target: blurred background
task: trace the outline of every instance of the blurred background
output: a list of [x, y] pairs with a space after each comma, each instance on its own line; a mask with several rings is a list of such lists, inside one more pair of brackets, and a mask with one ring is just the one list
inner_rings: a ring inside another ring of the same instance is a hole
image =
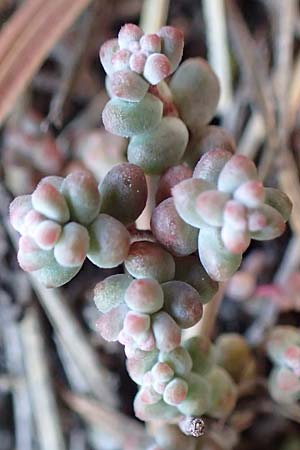
[[[7, 221], [8, 205], [13, 196], [31, 192], [41, 177], [51, 174], [65, 175], [78, 168], [90, 171], [100, 181], [112, 166], [126, 159], [126, 140], [105, 133], [101, 121], [101, 112], [108, 98], [105, 89], [105, 74], [99, 62], [99, 48], [105, 40], [116, 36], [121, 26], [128, 22], [151, 26], [165, 22], [181, 29], [185, 36], [184, 59], [195, 56], [207, 58], [220, 78], [222, 91], [218, 112], [212, 123], [222, 126], [234, 136], [240, 153], [248, 156], [257, 162], [261, 176], [271, 185], [279, 185], [293, 200], [294, 208], [289, 228], [281, 238], [271, 243], [252, 244], [241, 272], [229, 286], [219, 316], [216, 332], [233, 331], [245, 335], [254, 346], [257, 362], [257, 379], [241, 396], [236, 411], [229, 424], [213, 423], [211, 438], [199, 445], [199, 450], [259, 450], [267, 447], [273, 450], [300, 450], [300, 408], [285, 410], [270, 400], [264, 381], [271, 367], [262, 350], [261, 336], [265, 326], [277, 322], [300, 326], [300, 184], [299, 179], [300, 157], [300, 27], [299, 2], [294, 0], [45, 0], [0, 0], [0, 214], [0, 450], [142, 450], [147, 439], [143, 424], [134, 418], [131, 403], [137, 388], [126, 373], [123, 348], [116, 343], [106, 343], [96, 331], [97, 312], [92, 300], [92, 289], [99, 280], [122, 269], [101, 270], [86, 261], [82, 270], [67, 286], [58, 290], [46, 290], [18, 268], [14, 246], [15, 237]], [[257, 285], [268, 286], [264, 291], [257, 291]], [[284, 265], [281, 258], [287, 248]], [[276, 303], [276, 315], [270, 313]], [[290, 289], [283, 292], [282, 285]]]

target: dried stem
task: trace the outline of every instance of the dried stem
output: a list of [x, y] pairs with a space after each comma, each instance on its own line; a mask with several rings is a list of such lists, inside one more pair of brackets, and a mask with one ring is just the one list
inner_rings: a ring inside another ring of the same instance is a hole
[[117, 403], [113, 388], [112, 381], [112, 377], [109, 371], [100, 365], [97, 354], [92, 347], [79, 323], [68, 306], [67, 301], [60, 290], [56, 289], [48, 289], [41, 285], [33, 275], [30, 275], [31, 283], [46, 313], [56, 332], [60, 337], [68, 349], [79, 370], [88, 384], [90, 391], [95, 397], [100, 398], [105, 404], [113, 406]]
[[169, 6], [169, 0], [144, 0], [140, 19], [140, 25], [145, 33], [153, 33], [159, 30], [167, 21], [168, 12]]
[[[266, 331], [276, 322], [278, 315], [278, 307], [271, 301], [265, 303], [262, 310], [257, 318], [248, 330], [246, 334], [247, 338], [253, 345], [257, 344], [263, 340]], [[287, 281], [289, 275], [299, 268], [300, 262], [300, 234], [293, 237], [290, 241], [280, 265], [274, 277], [274, 283], [283, 284]]]
[[300, 97], [300, 85], [299, 81], [300, 77], [300, 55], [298, 55], [294, 66], [292, 78], [290, 85], [289, 94], [289, 103], [288, 122], [288, 126], [291, 131], [295, 124], [298, 111], [299, 113]]
[[[291, 223], [293, 230], [298, 234], [300, 230], [300, 197], [299, 199], [300, 186], [297, 168], [293, 156], [286, 145], [280, 148], [283, 142], [280, 134], [276, 126], [273, 103], [274, 97], [270, 89], [270, 84], [267, 75], [266, 68], [263, 68], [262, 59], [258, 62], [256, 56], [255, 44], [246, 26], [242, 17], [235, 4], [232, 0], [227, 0], [230, 22], [238, 57], [248, 79], [252, 80], [254, 88], [254, 92], [257, 104], [260, 108], [264, 120], [267, 137], [267, 145], [260, 164], [260, 174], [262, 178], [267, 176], [274, 162], [278, 161], [279, 151], [281, 150], [279, 165], [280, 169], [279, 174], [279, 185], [290, 197], [294, 205], [291, 217]], [[280, 28], [286, 32], [286, 26]], [[286, 46], [280, 47], [281, 51]], [[252, 70], [254, 66], [257, 70]]]
[[115, 438], [119, 441], [120, 448], [129, 448], [128, 444], [130, 443], [130, 448], [133, 450], [139, 450], [146, 447], [152, 442], [144, 431], [144, 427], [134, 420], [119, 412], [110, 410], [104, 407], [96, 401], [83, 396], [79, 396], [65, 390], [61, 392], [64, 401], [75, 411], [89, 424], [99, 426], [100, 430], [108, 434], [114, 433]]
[[293, 156], [286, 148], [286, 152], [283, 152], [278, 162], [279, 169], [278, 178], [279, 184], [282, 189], [290, 198], [293, 204], [293, 208], [291, 213], [290, 222], [293, 232], [298, 235], [300, 232], [300, 198], [299, 194], [300, 190], [300, 186], [297, 165]]
[[50, 106], [50, 110], [47, 118], [47, 122], [52, 123], [58, 127], [62, 127], [64, 109], [68, 101], [79, 76], [81, 67], [85, 56], [85, 51], [89, 43], [89, 40], [91, 36], [91, 30], [94, 19], [94, 8], [90, 7], [86, 12], [79, 27], [77, 40], [76, 40], [73, 53], [69, 61], [65, 62], [63, 70], [62, 79], [58, 89], [51, 101]]
[[227, 0], [226, 2], [228, 13], [229, 28], [232, 35], [234, 47], [236, 51], [236, 56], [240, 63], [240, 67], [244, 72], [244, 78], [251, 81], [256, 103], [260, 110], [264, 120], [267, 137], [267, 141], [268, 151], [263, 160], [261, 168], [261, 175], [263, 179], [266, 176], [270, 168], [270, 162], [273, 162], [273, 158], [277, 156], [279, 149], [278, 135], [276, 126], [275, 115], [273, 104], [273, 94], [270, 85], [268, 73], [262, 57], [258, 58], [256, 52], [256, 45], [248, 30], [243, 18], [238, 8], [233, 0]]
[[264, 121], [260, 113], [254, 111], [245, 128], [242, 136], [239, 142], [238, 153], [245, 155], [249, 158], [254, 159], [260, 147], [263, 143], [265, 138], [265, 130]]
[[21, 335], [26, 372], [34, 416], [39, 444], [40, 450], [66, 450], [56, 401], [52, 384], [52, 381], [46, 356], [47, 354], [38, 315], [36, 309], [30, 308], [27, 313], [21, 324]]
[[288, 125], [288, 108], [289, 98], [287, 94], [291, 78], [293, 59], [293, 47], [296, 12], [297, 0], [287, 0], [284, 2], [277, 0], [276, 4], [278, 21], [277, 44], [275, 75], [275, 85], [278, 103], [278, 118], [280, 145], [286, 148], [289, 130]]
[[16, 12], [9, 21], [7, 26], [0, 34], [0, 49], [2, 55], [0, 67], [0, 123], [5, 119], [15, 103], [18, 97], [31, 80], [34, 74], [38, 69], [51, 48], [64, 32], [75, 20], [81, 12], [88, 4], [90, 0], [51, 0], [51, 2], [47, 2], [39, 0], [26, 0], [20, 11]]
[[[1, 331], [5, 354], [7, 367], [10, 375], [9, 380], [12, 393], [14, 412], [15, 436], [15, 450], [33, 450], [33, 436], [32, 413], [32, 409], [25, 380], [25, 375], [20, 335], [20, 327], [15, 318], [13, 312], [13, 305], [5, 292], [1, 291], [0, 316], [1, 314]], [[4, 389], [1, 381], [1, 389]]]
[[283, 4], [279, 0], [277, 4], [278, 28], [276, 76], [276, 90], [278, 102], [278, 119], [279, 139], [281, 150], [281, 157], [279, 161], [280, 172], [279, 175], [279, 182], [283, 189], [290, 197], [294, 206], [291, 217], [291, 224], [293, 229], [297, 234], [300, 233], [300, 200], [299, 196], [300, 188], [298, 171], [293, 156], [288, 147], [289, 127], [289, 118], [288, 114], [289, 108], [289, 97], [287, 94], [292, 72], [293, 50], [293, 41], [295, 25], [297, 3], [296, 0], [288, 0]]
[[206, 29], [208, 53], [208, 59], [212, 67], [220, 79], [221, 92], [221, 96], [218, 107], [219, 111], [223, 114], [227, 112], [232, 102], [232, 86], [230, 60], [225, 12], [224, 0], [204, 0], [202, 1]]

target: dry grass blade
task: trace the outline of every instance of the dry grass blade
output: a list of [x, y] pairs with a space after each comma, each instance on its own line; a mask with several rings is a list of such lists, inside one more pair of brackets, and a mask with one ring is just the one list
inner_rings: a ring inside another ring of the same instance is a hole
[[145, 33], [153, 33], [155, 32], [166, 23], [168, 14], [169, 6], [169, 0], [143, 0], [143, 7], [141, 12], [140, 25]]
[[72, 409], [75, 411], [87, 422], [94, 425], [99, 426], [100, 430], [109, 435], [113, 434], [119, 442], [120, 448], [129, 448], [133, 450], [139, 450], [146, 447], [150, 444], [151, 440], [147, 435], [143, 426], [136, 421], [114, 410], [111, 410], [101, 405], [95, 400], [82, 396], [76, 395], [69, 391], [64, 390], [61, 393], [64, 400], [68, 405]]
[[29, 21], [34, 19], [39, 10], [40, 10], [44, 0], [29, 0], [21, 5], [16, 12], [13, 19], [5, 23], [1, 31], [0, 46], [0, 60], [2, 61], [4, 57], [8, 52], [12, 51], [14, 46], [28, 24]]
[[268, 144], [267, 161], [262, 162], [264, 167], [261, 174], [262, 178], [267, 175], [269, 168], [269, 159], [272, 154], [272, 161], [279, 151], [278, 133], [276, 127], [275, 115], [273, 101], [273, 94], [270, 86], [268, 74], [262, 58], [257, 56], [256, 45], [235, 2], [231, 0], [227, 0], [226, 3], [228, 15], [229, 29], [231, 33], [233, 45], [237, 59], [242, 70], [244, 71], [243, 76], [252, 83], [254, 97], [254, 101], [260, 110], [264, 119]]
[[113, 406], [116, 404], [116, 399], [113, 393], [113, 380], [108, 370], [101, 366], [95, 353], [79, 323], [68, 306], [67, 302], [62, 293], [59, 289], [46, 289], [31, 273], [30, 277], [32, 285], [39, 299], [55, 330], [62, 340], [68, 349], [81, 373], [84, 377], [92, 393], [106, 404]]
[[31, 308], [27, 313], [21, 324], [21, 337], [26, 371], [26, 375], [28, 383], [39, 444], [40, 450], [65, 450], [65, 446], [62, 428], [57, 404], [52, 383], [48, 362], [46, 356], [47, 354], [38, 315], [35, 309]]
[[28, 84], [46, 57], [49, 51], [64, 32], [75, 20], [82, 11], [90, 2], [90, 0], [51, 0], [51, 2], [45, 2], [41, 0], [27, 0], [23, 5], [20, 11], [17, 11], [0, 34], [0, 55], [2, 56], [0, 67], [0, 124], [4, 120], [12, 108], [16, 100], [23, 90]]
[[277, 49], [276, 74], [276, 90], [278, 102], [279, 122], [279, 135], [281, 145], [285, 147], [287, 143], [289, 129], [288, 128], [288, 114], [289, 98], [287, 94], [291, 77], [293, 61], [293, 49], [295, 22], [297, 17], [296, 12], [296, 0], [286, 0], [283, 5], [282, 1], [277, 1], [278, 25]]
[[209, 0], [203, 0], [202, 5], [206, 29], [209, 61], [219, 78], [221, 86], [221, 97], [218, 106], [218, 110], [225, 115], [232, 103], [232, 89], [231, 70], [228, 43], [228, 36], [225, 15], [225, 9], [224, 0], [217, 0], [213, 1]]
[[299, 81], [300, 77], [300, 55], [298, 55], [294, 66], [293, 73], [289, 93], [289, 108], [288, 121], [289, 129], [293, 129], [295, 125], [300, 106], [300, 85]]
[[60, 128], [62, 126], [64, 110], [68, 103], [73, 90], [79, 77], [81, 66], [84, 65], [84, 61], [85, 51], [91, 38], [91, 34], [93, 22], [95, 21], [94, 8], [90, 8], [86, 13], [82, 19], [74, 47], [74, 51], [68, 62], [65, 65], [63, 70], [62, 79], [58, 89], [52, 99], [50, 105], [50, 109], [47, 120], [51, 123]]
[[[247, 339], [252, 344], [256, 344], [262, 342], [266, 331], [275, 324], [278, 317], [279, 311], [275, 303], [271, 302], [266, 302], [263, 306], [260, 314], [247, 331]], [[298, 269], [300, 262], [300, 234], [294, 234], [288, 245], [284, 254], [280, 265], [274, 277], [274, 284], [284, 285], [287, 281], [289, 275]]]

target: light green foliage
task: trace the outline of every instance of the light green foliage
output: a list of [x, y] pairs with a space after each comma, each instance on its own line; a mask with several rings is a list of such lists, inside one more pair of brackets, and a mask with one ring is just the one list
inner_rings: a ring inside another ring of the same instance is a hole
[[140, 102], [129, 102], [116, 98], [111, 99], [106, 105], [103, 111], [102, 116], [103, 122], [106, 130], [114, 134], [125, 137], [129, 137], [145, 133], [157, 127], [162, 118], [163, 108], [162, 102], [151, 94], [147, 94]]
[[157, 127], [147, 133], [135, 136], [130, 140], [127, 157], [130, 162], [139, 166], [143, 169], [145, 173], [154, 174], [159, 174], [168, 168], [178, 163], [183, 155], [188, 141], [188, 131], [184, 123], [179, 119], [175, 117], [164, 117]]

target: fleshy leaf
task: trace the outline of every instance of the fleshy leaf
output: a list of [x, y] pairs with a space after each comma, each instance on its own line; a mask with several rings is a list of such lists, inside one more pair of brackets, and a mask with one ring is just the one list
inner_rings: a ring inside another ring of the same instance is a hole
[[147, 404], [143, 402], [140, 397], [141, 393], [139, 392], [136, 396], [134, 402], [134, 409], [136, 417], [142, 420], [149, 421], [149, 420], [153, 421], [158, 420], [166, 420], [168, 421], [175, 418], [181, 416], [177, 408], [173, 406], [167, 404], [162, 400], [154, 404]]
[[116, 98], [111, 99], [106, 105], [103, 111], [102, 116], [103, 122], [106, 130], [114, 134], [125, 137], [130, 137], [147, 132], [155, 128], [161, 120], [163, 111], [163, 106], [162, 102], [151, 94], [146, 94], [144, 98], [139, 102], [129, 102]]
[[275, 209], [269, 205], [265, 204], [255, 210], [263, 214], [266, 220], [266, 226], [260, 230], [251, 233], [251, 237], [256, 240], [271, 240], [278, 237], [284, 233], [286, 227], [284, 220], [281, 214]]
[[222, 170], [225, 165], [231, 158], [232, 154], [226, 150], [222, 149], [214, 149], [204, 154], [196, 165], [193, 175], [194, 178], [206, 180], [208, 182], [212, 183], [216, 187], [218, 183], [218, 178]]
[[210, 190], [200, 193], [196, 200], [196, 210], [203, 220], [207, 224], [211, 226], [222, 226], [223, 222], [223, 215], [225, 206], [230, 197], [226, 193], [220, 192], [216, 190]]
[[172, 255], [165, 250], [158, 244], [146, 241], [137, 241], [130, 246], [130, 250], [128, 256], [125, 261], [125, 268], [134, 278], [154, 278], [160, 283], [168, 281], [174, 278], [175, 270], [175, 263]]
[[230, 160], [226, 163], [221, 172], [218, 179], [218, 189], [228, 193], [232, 193], [244, 183], [253, 180], [257, 180], [258, 175], [256, 167], [254, 163], [248, 158], [243, 155], [233, 155]]
[[182, 58], [184, 44], [183, 33], [179, 30], [173, 27], [169, 26], [164, 26], [159, 30], [158, 34], [162, 40], [162, 51], [168, 58], [170, 60], [172, 72], [176, 70]]
[[118, 39], [111, 39], [106, 42], [101, 46], [99, 54], [100, 60], [103, 67], [105, 71], [108, 75], [112, 74], [114, 70], [114, 67], [112, 63], [112, 58], [115, 53], [119, 50]]
[[49, 262], [42, 268], [34, 272], [34, 274], [40, 282], [49, 288], [54, 288], [59, 287], [65, 284], [71, 280], [79, 271], [81, 267], [81, 265], [77, 267], [64, 267], [57, 263], [53, 255], [51, 262]]
[[174, 280], [163, 284], [162, 287], [164, 295], [164, 309], [175, 321], [179, 325], [181, 329], [189, 328], [196, 324], [201, 319], [203, 312], [203, 307], [198, 292], [191, 286], [185, 282]]
[[143, 134], [135, 136], [131, 139], [128, 148], [128, 161], [141, 167], [146, 173], [159, 174], [171, 166], [176, 165], [180, 160], [184, 153], [188, 140], [188, 131], [184, 123], [179, 119], [175, 117], [164, 117], [155, 129]]
[[213, 417], [218, 419], [225, 418], [232, 412], [235, 406], [237, 399], [237, 390], [236, 386], [234, 382], [230, 376], [223, 368], [217, 366], [212, 369], [212, 371], [208, 374], [207, 378], [211, 388], [211, 404], [208, 413], [209, 416]]
[[101, 206], [100, 211], [113, 217], [126, 225], [134, 222], [141, 214], [146, 204], [147, 196], [147, 186], [145, 177], [143, 171], [136, 165], [126, 163], [122, 163], [114, 166], [106, 175], [99, 187], [99, 189], [101, 196]]
[[63, 227], [62, 232], [59, 239], [54, 248], [54, 256], [56, 260], [61, 266], [66, 267], [77, 267], [82, 265], [86, 257], [89, 246], [89, 235], [85, 227], [75, 222], [70, 222]]
[[207, 380], [203, 377], [195, 373], [191, 373], [188, 379], [188, 385], [189, 387], [187, 396], [185, 400], [178, 405], [178, 408], [181, 413], [188, 416], [200, 416], [207, 412], [210, 406], [211, 402], [211, 389], [209, 384]]
[[213, 296], [217, 293], [219, 285], [216, 281], [211, 279], [206, 272], [203, 267], [197, 256], [193, 255], [183, 257], [175, 259], [176, 269], [174, 279], [184, 281], [194, 287], [199, 293], [202, 304], [205, 304], [211, 300]]
[[233, 275], [240, 266], [242, 258], [242, 254], [236, 255], [228, 251], [224, 245], [219, 228], [205, 227], [200, 230], [198, 243], [199, 257], [205, 269], [211, 278], [217, 281], [225, 281]]
[[132, 277], [125, 274], [117, 274], [106, 278], [102, 281], [96, 284], [94, 291], [94, 301], [98, 309], [103, 313], [105, 313], [114, 308], [124, 301], [124, 297], [126, 290], [132, 281]]
[[124, 225], [120, 222], [106, 214], [100, 214], [89, 227], [90, 239], [90, 247], [87, 256], [96, 266], [103, 268], [110, 268], [115, 267], [122, 263], [126, 258], [129, 251], [130, 237], [128, 232]]
[[108, 341], [118, 341], [118, 336], [123, 327], [123, 323], [128, 310], [127, 306], [124, 304], [119, 304], [119, 305], [111, 309], [106, 313], [101, 315], [96, 324], [98, 330], [103, 338]]
[[194, 167], [201, 157], [207, 153], [213, 150], [222, 151], [229, 151], [232, 155], [235, 151], [235, 144], [232, 137], [230, 135], [226, 130], [219, 126], [211, 125], [204, 127], [197, 131], [197, 133], [191, 136], [184, 156], [184, 160], [192, 167]]
[[72, 219], [84, 225], [87, 225], [93, 221], [98, 215], [100, 207], [100, 195], [98, 189], [97, 183], [93, 176], [86, 172], [77, 171], [68, 175], [62, 183], [61, 190], [67, 202]]
[[187, 126], [192, 132], [196, 132], [201, 127], [209, 122], [215, 113], [216, 108], [219, 100], [220, 90], [219, 82], [217, 77], [206, 61], [200, 58], [192, 58], [184, 61], [177, 70], [172, 79], [170, 85], [174, 98], [175, 104], [180, 112], [180, 116]]
[[292, 210], [292, 204], [290, 200], [286, 194], [278, 189], [272, 188], [265, 188], [265, 193], [266, 197], [265, 199], [265, 203], [269, 205], [278, 211], [282, 216], [285, 222], [288, 220]]
[[112, 74], [110, 78], [110, 91], [113, 96], [120, 98], [126, 101], [137, 102], [141, 101], [147, 93], [149, 86], [149, 84], [139, 75], [137, 73], [130, 70], [120, 70]]
[[151, 229], [153, 234], [160, 243], [164, 246], [174, 255], [179, 256], [183, 256], [191, 254], [197, 249], [197, 240], [198, 230], [181, 219], [175, 208], [173, 197], [165, 200], [156, 207], [152, 215], [151, 222]]
[[192, 178], [183, 181], [178, 184], [172, 189], [172, 193], [175, 207], [178, 213], [183, 220], [192, 226], [197, 227], [205, 226], [206, 224], [205, 220], [199, 215], [196, 209], [196, 201], [198, 197], [201, 193], [206, 191], [212, 189], [212, 185], [206, 181], [201, 179], [196, 179]]

